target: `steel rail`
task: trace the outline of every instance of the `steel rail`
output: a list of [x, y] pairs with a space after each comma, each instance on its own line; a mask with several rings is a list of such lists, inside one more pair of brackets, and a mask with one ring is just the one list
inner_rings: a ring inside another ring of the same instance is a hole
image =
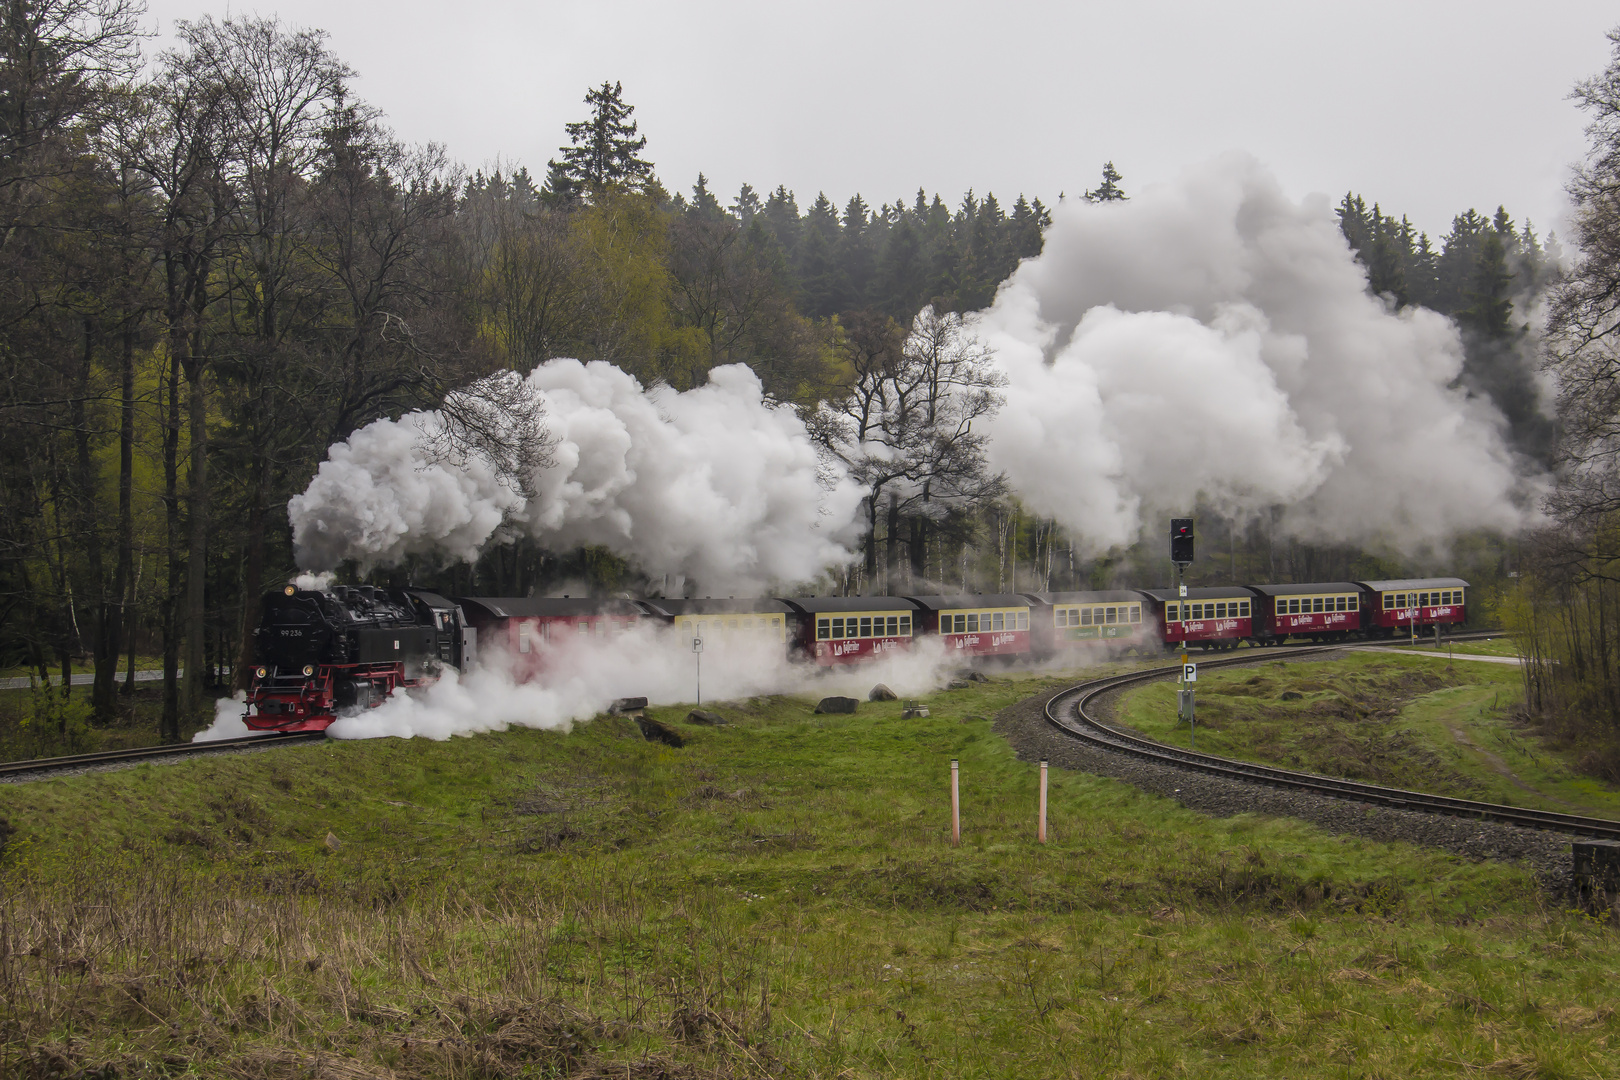
[[[1303, 790], [1400, 809], [1472, 818], [1585, 836], [1620, 839], [1620, 821], [1530, 809], [1380, 786], [1184, 750], [1117, 730], [1088, 713], [1087, 706], [1100, 695], [1131, 685], [1180, 674], [1180, 665], [1093, 680], [1065, 690], [1048, 701], [1044, 711], [1047, 720], [1064, 734], [1104, 749], [1175, 767], [1248, 783]], [[1202, 668], [1241, 666], [1279, 655], [1270, 651], [1257, 655], [1199, 662]], [[1290, 649], [1293, 654], [1345, 648], [1337, 644]]]
[[0, 763], [0, 777], [135, 761], [192, 756], [252, 746], [281, 745], [326, 739], [324, 732], [295, 732], [291, 733], [272, 733], [206, 742], [177, 744], [123, 749], [92, 753]]

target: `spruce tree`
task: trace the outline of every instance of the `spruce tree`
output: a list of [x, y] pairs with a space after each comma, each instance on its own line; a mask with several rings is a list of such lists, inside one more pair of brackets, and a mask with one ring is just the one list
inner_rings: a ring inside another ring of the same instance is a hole
[[591, 119], [565, 125], [572, 145], [560, 148], [566, 173], [577, 189], [593, 192], [616, 186], [637, 191], [644, 190], [653, 177], [653, 164], [637, 155], [646, 147], [646, 137], [638, 135], [637, 123], [629, 119], [635, 108], [623, 101], [622, 83], [604, 84], [589, 91], [584, 100], [591, 109]]
[[1112, 162], [1107, 161], [1102, 172], [1102, 183], [1095, 189], [1086, 192], [1084, 197], [1090, 202], [1097, 203], [1119, 201], [1127, 201], [1128, 198], [1118, 184], [1122, 177], [1116, 170]]

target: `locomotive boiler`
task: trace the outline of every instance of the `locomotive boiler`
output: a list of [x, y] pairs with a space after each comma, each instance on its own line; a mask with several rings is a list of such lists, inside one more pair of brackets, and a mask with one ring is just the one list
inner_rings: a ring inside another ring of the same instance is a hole
[[467, 624], [459, 605], [436, 594], [416, 589], [335, 586], [324, 590], [305, 590], [290, 584], [263, 597], [261, 623], [254, 632], [255, 665], [248, 694], [249, 715], [244, 719], [249, 729], [279, 731], [321, 731], [342, 714], [376, 706], [398, 687], [416, 687], [435, 680], [444, 667], [466, 668], [474, 658], [477, 632]]

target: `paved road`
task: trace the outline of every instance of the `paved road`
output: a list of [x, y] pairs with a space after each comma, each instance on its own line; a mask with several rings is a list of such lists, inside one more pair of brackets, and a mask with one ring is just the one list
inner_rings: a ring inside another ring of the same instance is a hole
[[[30, 685], [30, 679], [26, 677], [0, 678], [0, 690], [27, 689]], [[135, 682], [154, 682], [163, 680], [162, 670], [137, 670], [135, 674]], [[71, 681], [73, 686], [85, 686], [92, 685], [94, 681], [93, 673], [73, 674]], [[121, 685], [124, 681], [127, 672], [120, 670], [116, 681]], [[59, 675], [57, 671], [52, 672], [53, 686]]]

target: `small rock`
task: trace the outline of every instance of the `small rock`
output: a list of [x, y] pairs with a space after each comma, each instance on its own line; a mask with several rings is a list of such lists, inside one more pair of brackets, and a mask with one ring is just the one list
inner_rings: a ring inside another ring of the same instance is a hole
[[902, 719], [925, 718], [930, 716], [928, 708], [924, 706], [916, 705], [904, 707], [902, 715]]
[[342, 843], [333, 833], [329, 832], [326, 836], [324, 842], [326, 847], [330, 850], [335, 852], [342, 847]]
[[858, 699], [847, 697], [828, 697], [822, 699], [818, 704], [815, 710], [815, 714], [855, 714], [859, 704]]
[[1279, 700], [1288, 701], [1302, 700], [1304, 696], [1302, 693], [1294, 691], [1285, 691], [1279, 695]]
[[968, 670], [962, 674], [962, 678], [971, 682], [986, 683], [989, 681], [988, 677], [980, 671], [974, 670]]
[[629, 697], [616, 700], [609, 708], [609, 715], [624, 715], [646, 709], [648, 705], [648, 697]]
[[962, 679], [953, 679], [946, 686], [946, 690], [955, 690], [966, 689], [970, 687], [971, 683]]
[[897, 695], [885, 684], [879, 683], [872, 688], [868, 696], [868, 700], [873, 702], [897, 700]]
[[706, 726], [725, 726], [729, 724], [728, 720], [716, 713], [703, 710], [692, 710], [686, 717], [687, 722], [694, 724]]
[[679, 748], [685, 746], [685, 740], [677, 731], [662, 723], [638, 713], [632, 717], [647, 741], [657, 742], [675, 748]]

